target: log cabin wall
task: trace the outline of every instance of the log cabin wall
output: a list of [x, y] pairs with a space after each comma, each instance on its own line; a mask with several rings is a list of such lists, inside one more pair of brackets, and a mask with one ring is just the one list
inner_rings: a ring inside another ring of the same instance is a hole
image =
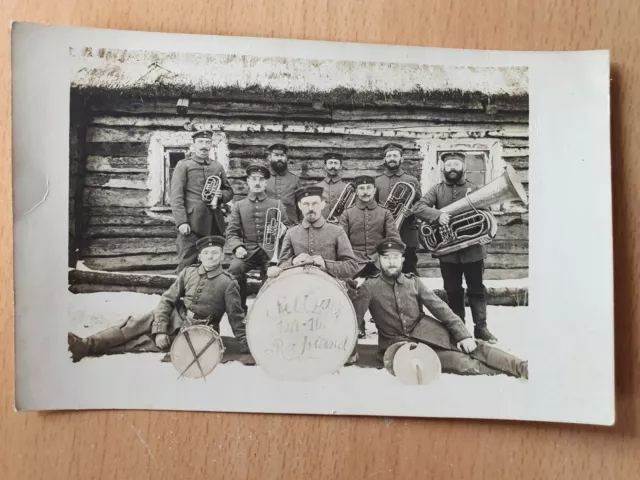
[[[81, 260], [91, 269], [110, 271], [152, 271], [168, 273], [175, 267], [175, 229], [168, 206], [164, 200], [162, 152], [153, 152], [161, 147], [178, 154], [190, 145], [190, 133], [183, 126], [190, 123], [220, 124], [225, 138], [221, 162], [225, 165], [237, 199], [245, 197], [244, 169], [251, 163], [265, 163], [264, 147], [276, 141], [289, 144], [290, 169], [301, 177], [304, 184], [317, 182], [324, 176], [322, 154], [329, 151], [341, 152], [349, 159], [344, 162], [345, 178], [362, 174], [376, 175], [382, 172], [381, 146], [393, 140], [406, 146], [404, 169], [423, 181], [423, 190], [437, 180], [436, 160], [428, 151], [433, 145], [474, 150], [493, 150], [494, 164], [511, 164], [519, 174], [522, 182], [528, 190], [528, 106], [506, 102], [489, 106], [480, 102], [423, 102], [419, 104], [390, 101], [367, 105], [304, 102], [299, 100], [271, 102], [242, 99], [191, 99], [187, 114], [177, 114], [177, 98], [146, 98], [128, 99], [111, 95], [84, 96], [71, 90], [76, 103], [83, 105], [87, 126], [79, 130], [83, 147], [81, 153], [71, 154], [72, 176], [74, 168], [83, 179], [70, 210], [78, 212], [76, 238]], [[526, 278], [528, 267], [528, 213], [522, 206], [508, 205], [496, 214], [501, 227], [497, 237], [489, 247], [486, 279]], [[437, 261], [424, 252], [418, 261], [422, 276], [440, 276]], [[343, 129], [356, 129], [358, 134], [345, 133]], [[363, 130], [376, 130], [374, 134], [362, 135]], [[72, 113], [72, 125], [80, 121]]]

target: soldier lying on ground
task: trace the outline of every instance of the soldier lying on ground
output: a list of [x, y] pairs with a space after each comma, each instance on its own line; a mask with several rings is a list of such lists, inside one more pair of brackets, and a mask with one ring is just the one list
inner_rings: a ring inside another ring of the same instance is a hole
[[183, 325], [195, 323], [211, 325], [219, 334], [219, 326], [222, 316], [226, 313], [235, 337], [240, 345], [243, 353], [248, 352], [244, 322], [244, 312], [241, 305], [239, 286], [233, 276], [222, 270], [223, 249], [225, 241], [224, 237], [214, 236], [200, 239], [197, 243], [198, 257], [201, 263], [189, 266], [180, 273], [171, 287], [163, 294], [155, 311], [139, 316], [130, 316], [120, 325], [106, 329], [86, 338], [80, 338], [69, 331], [68, 336], [68, 347], [74, 363], [87, 356], [110, 354], [167, 351]]

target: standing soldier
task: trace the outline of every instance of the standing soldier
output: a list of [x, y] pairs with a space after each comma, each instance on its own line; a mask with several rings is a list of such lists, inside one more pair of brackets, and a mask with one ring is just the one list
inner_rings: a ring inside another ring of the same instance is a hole
[[359, 176], [354, 181], [356, 188], [356, 200], [354, 205], [346, 210], [340, 217], [340, 224], [346, 232], [359, 264], [359, 271], [356, 276], [363, 277], [371, 275], [377, 271], [375, 264], [376, 256], [376, 246], [385, 238], [389, 237], [399, 242], [400, 238], [390, 211], [380, 206], [375, 199], [376, 188], [374, 179], [369, 176]]
[[86, 338], [80, 338], [69, 331], [68, 336], [68, 347], [74, 363], [87, 356], [112, 354], [167, 351], [183, 325], [186, 319], [211, 325], [219, 334], [219, 324], [225, 313], [244, 354], [248, 351], [243, 312], [241, 307], [239, 289], [236, 280], [222, 268], [223, 250], [225, 239], [218, 236], [199, 239], [197, 243], [198, 257], [201, 264], [188, 266], [180, 273], [171, 287], [162, 295], [158, 305], [154, 311], [138, 316], [130, 316], [120, 325], [108, 328]]
[[[383, 206], [396, 183], [400, 182], [404, 182], [412, 184], [416, 191], [414, 199], [414, 203], [420, 199], [421, 195], [420, 185], [418, 179], [413, 176], [406, 173], [402, 168], [404, 148], [400, 145], [395, 143], [391, 143], [384, 146], [383, 149], [385, 172], [375, 179], [375, 185], [377, 189], [377, 201]], [[402, 240], [406, 246], [404, 256], [405, 260], [402, 269], [402, 273], [413, 273], [418, 276], [417, 267], [417, 257], [416, 250], [419, 244], [419, 238], [414, 216], [410, 215], [404, 220], [399, 231]]]
[[342, 170], [344, 158], [341, 154], [335, 153], [327, 153], [323, 155], [326, 177], [316, 185], [323, 187], [323, 199], [325, 203], [325, 207], [322, 212], [322, 216], [326, 219], [329, 219], [329, 214], [334, 206], [347, 183], [342, 180]]
[[[464, 321], [465, 317], [465, 294], [462, 282], [463, 275], [467, 286], [467, 294], [474, 324], [474, 337], [496, 344], [497, 340], [487, 327], [487, 320], [485, 287], [483, 283], [484, 260], [486, 256], [486, 246], [477, 244], [443, 256], [439, 258], [442, 277], [450, 308]], [[451, 218], [449, 214], [438, 211], [442, 208], [465, 196], [466, 192], [477, 190], [478, 186], [466, 180], [465, 155], [457, 152], [448, 152], [441, 156], [444, 181], [434, 185], [414, 207], [414, 215], [421, 220], [431, 222], [437, 222], [441, 225], [448, 225]]]
[[272, 170], [271, 176], [267, 182], [267, 187], [266, 192], [268, 197], [273, 198], [282, 202], [286, 208], [289, 224], [293, 225], [298, 223], [300, 219], [298, 212], [296, 208], [295, 191], [303, 186], [298, 176], [289, 171], [287, 159], [288, 147], [283, 144], [278, 143], [270, 145], [267, 149], [268, 153], [268, 159]]
[[[224, 216], [221, 207], [233, 198], [233, 191], [222, 165], [215, 160], [211, 160], [209, 156], [212, 146], [213, 132], [209, 130], [201, 130], [193, 134], [193, 152], [190, 158], [178, 162], [174, 171], [171, 182], [171, 207], [178, 232], [177, 239], [177, 247], [178, 265], [176, 273], [180, 273], [187, 266], [195, 263], [198, 253], [196, 247], [197, 240], [210, 235], [224, 235], [225, 227]], [[202, 198], [202, 194], [206, 181], [209, 176], [218, 176], [221, 181], [220, 190], [217, 194], [218, 204], [216, 209], [211, 209]]]
[[[270, 172], [266, 167], [257, 165], [250, 165], [246, 170], [249, 192], [247, 197], [239, 201], [233, 206], [226, 231], [227, 247], [234, 255], [228, 270], [239, 283], [242, 306], [246, 313], [247, 283], [246, 273], [253, 269], [260, 269], [262, 280], [274, 251], [275, 243], [268, 246], [263, 245], [267, 211], [271, 208], [280, 209], [282, 224], [278, 226], [283, 233], [287, 220], [287, 213], [281, 201], [267, 197], [265, 191]], [[276, 233], [272, 237], [275, 241]]]

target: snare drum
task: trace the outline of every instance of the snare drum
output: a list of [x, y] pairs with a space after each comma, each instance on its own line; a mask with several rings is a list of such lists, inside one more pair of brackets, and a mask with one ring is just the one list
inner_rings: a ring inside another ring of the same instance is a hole
[[181, 377], [198, 378], [205, 377], [210, 374], [221, 361], [224, 350], [220, 335], [211, 327], [206, 325], [194, 325], [183, 328], [171, 345], [170, 354], [171, 360]]
[[246, 323], [247, 340], [252, 354], [256, 361], [270, 376], [283, 380], [309, 381], [334, 372], [346, 363], [352, 353], [357, 341], [357, 321], [355, 311], [345, 288], [340, 281], [316, 266], [305, 265], [284, 269], [279, 276], [268, 281], [259, 292], [247, 316]]

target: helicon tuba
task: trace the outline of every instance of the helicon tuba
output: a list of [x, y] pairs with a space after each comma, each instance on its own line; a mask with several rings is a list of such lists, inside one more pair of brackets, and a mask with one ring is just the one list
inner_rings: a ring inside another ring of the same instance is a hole
[[396, 227], [399, 230], [404, 220], [411, 215], [411, 207], [415, 198], [416, 190], [412, 184], [407, 182], [398, 182], [393, 187], [383, 206], [385, 208], [389, 210], [394, 218]]
[[429, 224], [423, 224], [420, 228], [420, 239], [423, 246], [435, 257], [446, 255], [477, 244], [482, 245], [490, 243], [497, 233], [497, 222], [494, 216], [486, 209], [495, 204], [516, 200], [528, 204], [527, 195], [524, 188], [518, 180], [515, 172], [511, 166], [507, 165], [506, 170], [502, 175], [478, 190], [466, 193], [465, 197], [442, 208], [438, 211], [451, 215], [449, 225]]
[[327, 221], [331, 223], [338, 223], [340, 217], [343, 212], [354, 204], [356, 196], [356, 188], [354, 183], [350, 181], [343, 189], [337, 201], [331, 210], [328, 216]]
[[281, 226], [282, 226], [281, 218], [282, 216], [280, 209], [276, 207], [272, 207], [267, 210], [266, 215], [262, 246], [264, 250], [269, 250], [273, 249], [273, 255], [269, 263], [275, 266], [278, 262], [278, 256], [280, 244], [280, 239], [283, 233]]
[[220, 191], [221, 185], [221, 180], [219, 176], [211, 176], [207, 177], [202, 193], [202, 200], [207, 203], [207, 206], [212, 209], [216, 209], [218, 205], [218, 198], [215, 194]]

